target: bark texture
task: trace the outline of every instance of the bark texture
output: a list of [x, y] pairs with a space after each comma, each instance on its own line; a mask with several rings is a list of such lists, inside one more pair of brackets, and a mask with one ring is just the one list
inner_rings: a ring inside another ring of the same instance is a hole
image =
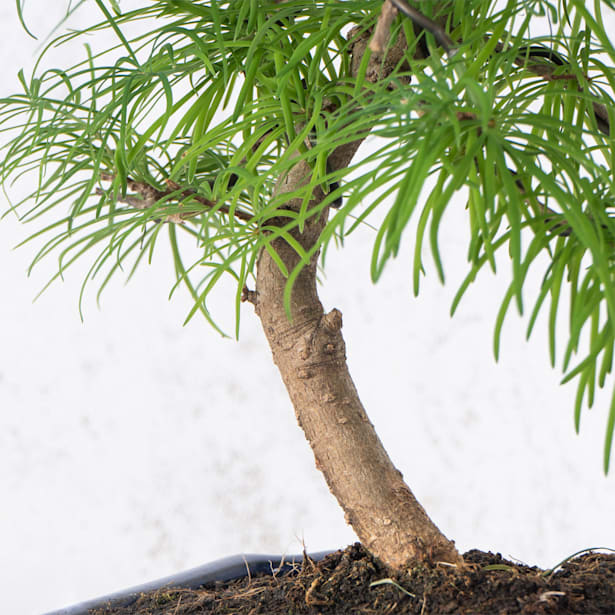
[[[317, 466], [323, 473], [330, 489], [345, 512], [345, 517], [365, 547], [389, 566], [400, 568], [412, 561], [463, 563], [455, 547], [435, 526], [404, 482], [401, 473], [394, 467], [365, 412], [347, 368], [345, 346], [341, 332], [343, 315], [336, 309], [325, 314], [317, 293], [316, 269], [318, 254], [302, 271], [292, 288], [291, 307], [292, 321], [288, 319], [283, 303], [286, 279], [269, 253], [263, 250], [258, 260], [256, 292], [250, 294], [270, 345], [273, 355], [294, 406], [297, 418], [312, 448]], [[311, 219], [295, 237], [305, 248], [313, 247], [326, 223], [327, 210]], [[305, 182], [311, 171], [305, 163], [298, 163], [278, 184], [278, 193], [290, 192]], [[373, 81], [402, 58], [403, 46], [397, 45], [392, 47], [385, 61], [377, 58], [368, 69], [368, 78]], [[290, 272], [298, 262], [298, 254], [284, 240], [276, 239], [272, 245]], [[348, 165], [359, 145], [358, 141], [334, 152], [329, 161], [333, 169]], [[353, 65], [358, 65], [368, 43], [368, 37], [363, 37], [355, 46]], [[297, 209], [301, 203], [290, 200], [286, 206]], [[325, 196], [317, 190], [314, 194], [314, 203]]]

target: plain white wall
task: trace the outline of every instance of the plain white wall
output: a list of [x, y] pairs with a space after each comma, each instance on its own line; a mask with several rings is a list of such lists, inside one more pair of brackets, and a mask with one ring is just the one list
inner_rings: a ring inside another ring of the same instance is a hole
[[[0, 583], [5, 613], [33, 615], [239, 552], [299, 552], [303, 540], [308, 550], [335, 549], [355, 540], [316, 469], [250, 306], [244, 306], [241, 341], [222, 339], [199, 318], [181, 327], [191, 301], [183, 291], [166, 301], [173, 280], [168, 251], [162, 244], [152, 266], [145, 266], [126, 287], [118, 277], [103, 297], [101, 311], [89, 294], [83, 324], [77, 313], [80, 273], [71, 272], [33, 304], [32, 299], [56, 266], [52, 258], [28, 279], [25, 272], [36, 246], [12, 247], [38, 227], [23, 227], [11, 216], [0, 222], [0, 485]], [[615, 483], [600, 470], [608, 396], [583, 416], [581, 436], [574, 434], [572, 416], [574, 385], [559, 387], [560, 372], [549, 369], [543, 319], [531, 343], [524, 342], [524, 321], [513, 314], [505, 326], [500, 364], [493, 363], [491, 338], [495, 314], [508, 280], [506, 266], [499, 280], [484, 274], [469, 292], [453, 321], [448, 316], [451, 299], [465, 271], [465, 213], [461, 203], [444, 222], [442, 233], [448, 284], [441, 288], [431, 268], [418, 300], [410, 292], [411, 234], [406, 249], [375, 287], [370, 283], [368, 266], [373, 233], [367, 229], [348, 239], [345, 250], [329, 254], [322, 295], [326, 308], [341, 308], [351, 371], [371, 418], [392, 457], [429, 513], [462, 550], [478, 547], [545, 567], [584, 547], [615, 546]], [[0, 96], [17, 90], [17, 69], [31, 66], [36, 45], [20, 28], [12, 2], [0, 7], [1, 51], [5, 66]], [[28, 25], [41, 36], [58, 20], [65, 3], [31, 2]], [[216, 295], [213, 311], [230, 323], [232, 288]], [[57, 63], [70, 66], [82, 48], [74, 47], [56, 52]], [[72, 23], [83, 24], [99, 16], [91, 4]]]

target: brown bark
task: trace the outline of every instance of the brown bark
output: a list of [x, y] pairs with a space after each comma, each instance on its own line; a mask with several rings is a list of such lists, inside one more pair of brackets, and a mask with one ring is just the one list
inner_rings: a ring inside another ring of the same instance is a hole
[[[316, 274], [318, 254], [302, 271], [293, 285], [291, 300], [291, 321], [287, 316], [283, 302], [286, 279], [269, 253], [263, 250], [258, 261], [256, 292], [246, 297], [254, 304], [292, 402], [299, 422], [312, 448], [317, 466], [323, 473], [330, 489], [344, 510], [346, 520], [353, 528], [364, 546], [385, 563], [398, 569], [415, 560], [460, 564], [462, 560], [455, 547], [435, 526], [404, 482], [401, 473], [394, 467], [365, 412], [347, 368], [341, 313], [335, 309], [325, 314], [317, 293]], [[327, 210], [309, 220], [302, 232], [295, 231], [295, 237], [307, 250], [314, 245], [326, 222]], [[308, 165], [301, 161], [278, 183], [278, 193], [290, 192], [304, 183], [311, 173]], [[300, 260], [296, 251], [279, 237], [271, 244], [290, 272]], [[374, 80], [400, 59], [404, 49], [397, 44], [392, 50], [384, 63], [374, 62], [368, 71], [368, 78]], [[334, 152], [329, 161], [334, 169], [349, 164], [359, 145], [358, 141]], [[354, 66], [358, 64], [368, 42], [366, 37], [355, 45]], [[298, 208], [301, 203], [290, 200], [285, 207]], [[317, 190], [312, 205], [325, 196]]]

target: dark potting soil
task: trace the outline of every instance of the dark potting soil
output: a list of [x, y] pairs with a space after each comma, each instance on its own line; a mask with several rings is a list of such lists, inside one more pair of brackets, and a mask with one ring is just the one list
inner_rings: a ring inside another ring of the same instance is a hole
[[130, 607], [96, 610], [90, 615], [186, 615], [190, 614], [277, 615], [303, 614], [308, 615], [406, 614], [427, 615], [452, 614], [456, 615], [615, 614], [615, 554], [586, 553], [568, 561], [552, 572], [507, 561], [499, 555], [473, 550], [463, 556], [468, 565], [462, 569], [439, 565], [414, 567], [406, 575], [390, 571], [368, 554], [358, 543], [315, 563], [308, 559], [291, 573], [278, 576], [259, 576], [226, 583], [218, 583], [195, 590], [179, 589], [165, 590], [143, 595]]

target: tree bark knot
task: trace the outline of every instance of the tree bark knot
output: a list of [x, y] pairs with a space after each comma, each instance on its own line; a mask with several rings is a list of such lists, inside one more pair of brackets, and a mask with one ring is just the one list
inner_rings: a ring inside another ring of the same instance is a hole
[[[316, 321], [312, 320], [302, 323], [301, 327], [305, 330], [301, 340], [294, 348], [299, 361], [296, 371], [297, 378], [305, 380], [316, 376], [319, 370], [337, 367], [344, 364], [346, 359], [344, 342], [340, 332], [342, 325], [342, 316], [339, 310], [335, 309], [324, 315]], [[305, 331], [306, 325], [312, 325], [312, 331]], [[293, 328], [297, 334], [297, 329]]]
[[338, 309], [334, 308], [332, 311], [324, 315], [321, 320], [321, 324], [325, 331], [331, 334], [334, 334], [341, 331], [342, 325], [342, 314]]
[[[318, 326], [319, 321], [318, 317], [312, 317], [293, 323], [288, 326], [288, 321], [286, 321], [285, 326], [277, 328], [271, 328], [271, 332], [273, 336], [275, 344], [281, 349], [285, 351], [290, 351], [298, 346], [301, 348], [300, 353], [301, 358], [306, 358], [311, 354], [311, 350], [305, 350], [311, 348], [313, 339]], [[305, 357], [302, 355], [306, 352], [309, 352]]]
[[257, 291], [248, 289], [248, 287], [244, 286], [241, 293], [241, 302], [248, 302], [252, 304], [257, 308]]

